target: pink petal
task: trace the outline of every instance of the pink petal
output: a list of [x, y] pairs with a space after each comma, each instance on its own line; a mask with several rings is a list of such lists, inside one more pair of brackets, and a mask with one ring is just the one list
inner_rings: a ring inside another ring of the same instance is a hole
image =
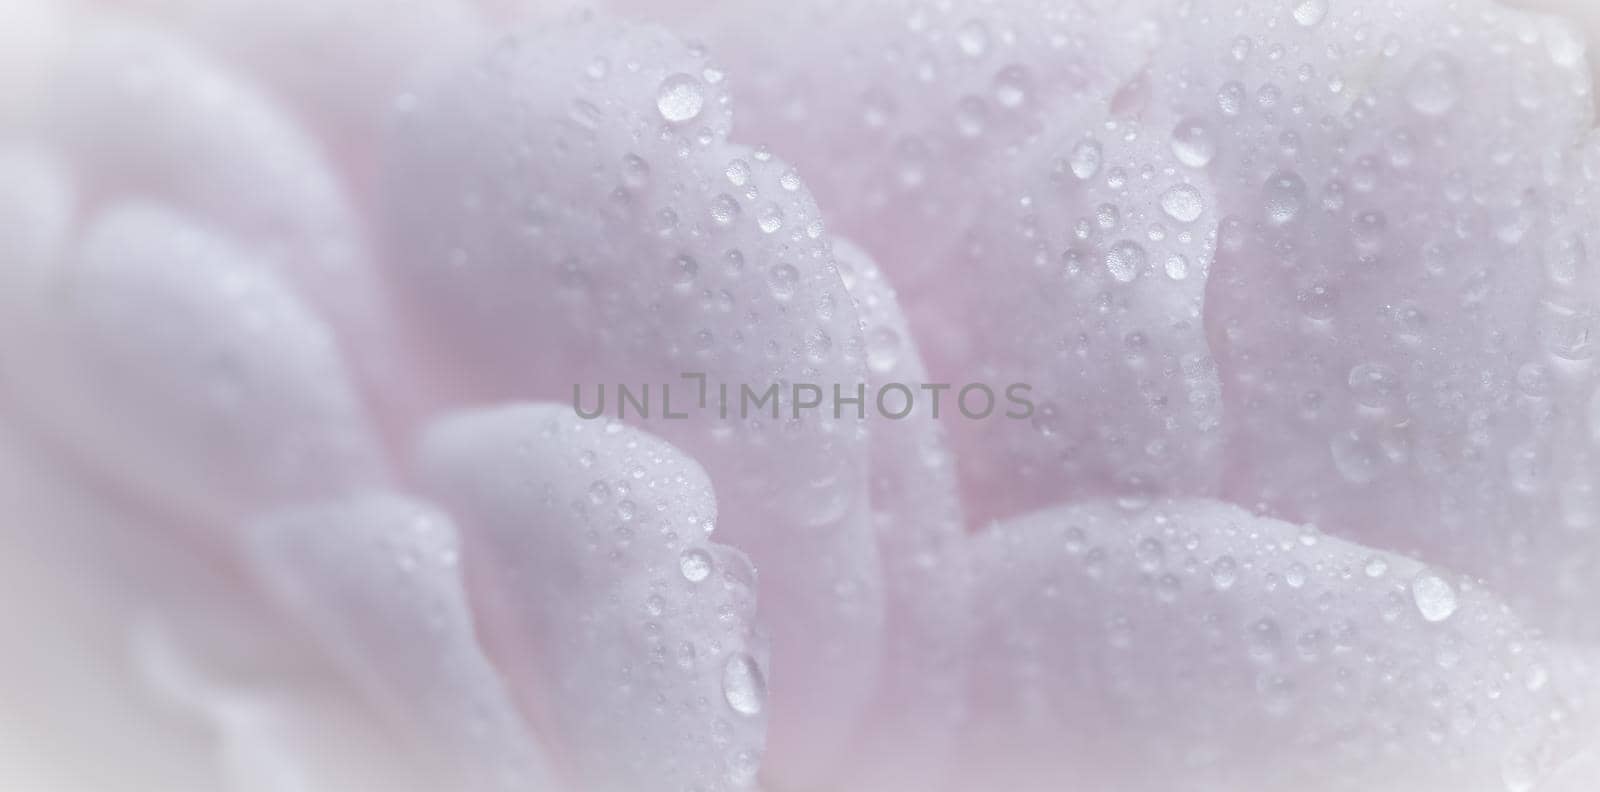
[[697, 464], [664, 442], [621, 424], [583, 421], [562, 405], [533, 405], [480, 410], [443, 419], [431, 427], [419, 453], [423, 478], [465, 525], [467, 569], [487, 641], [552, 755], [559, 758], [573, 787], [588, 790], [686, 789], [731, 790], [752, 788], [763, 747], [768, 709], [764, 641], [754, 633], [755, 572], [741, 553], [708, 541], [718, 515], [709, 480]]
[[1485, 576], [1533, 621], [1592, 637], [1596, 573], [1594, 453], [1586, 411], [1596, 387], [1593, 363], [1594, 278], [1587, 265], [1593, 207], [1580, 155], [1580, 133], [1592, 124], [1592, 92], [1577, 40], [1555, 23], [1482, 3], [1421, 2], [1391, 9], [1386, 3], [1264, 3], [1241, 15], [1196, 10], [1176, 20], [1152, 68], [1153, 106], [1177, 119], [1175, 146], [1202, 140], [1216, 150], [1208, 167], [1225, 218], [1205, 316], [1221, 367], [1228, 433], [1227, 496], [1283, 517]]
[[[795, 777], [827, 771], [841, 751], [874, 683], [882, 625], [881, 574], [867, 513], [867, 442], [858, 420], [819, 409], [796, 417], [785, 395], [779, 420], [756, 408], [742, 420], [737, 413], [740, 388], [804, 382], [851, 392], [864, 378], [862, 343], [853, 307], [830, 258], [818, 213], [797, 176], [767, 153], [725, 143], [730, 111], [720, 71], [659, 30], [580, 20], [502, 39], [489, 54], [444, 83], [418, 92], [416, 106], [398, 117], [389, 176], [397, 276], [419, 311], [436, 321], [441, 360], [458, 367], [452, 383], [474, 401], [509, 396], [569, 402], [580, 386], [588, 406], [602, 384], [612, 393], [607, 412], [616, 416], [616, 384], [653, 385], [651, 429], [700, 460], [718, 483], [727, 541], [749, 553], [762, 572], [762, 605], [775, 651], [771, 765]], [[675, 412], [695, 408], [697, 385], [681, 374], [704, 373], [711, 399], [689, 419], [663, 419], [660, 387], [672, 384]], [[734, 414], [718, 418], [717, 387], [729, 386]]]
[[374, 495], [341, 502], [283, 510], [250, 525], [257, 575], [291, 615], [311, 629], [353, 683], [383, 705], [400, 733], [414, 740], [412, 748], [444, 774], [433, 782], [449, 789], [518, 790], [554, 788], [545, 759], [534, 746], [501, 679], [479, 648], [458, 565], [460, 544], [453, 522], [429, 506], [396, 496]]
[[81, 399], [83, 412], [52, 415], [111, 474], [164, 497], [164, 503], [193, 505], [207, 515], [238, 515], [266, 505], [343, 492], [373, 483], [383, 475], [383, 464], [329, 330], [262, 263], [236, 244], [158, 205], [128, 204], [108, 209], [86, 230], [76, 262], [63, 275], [63, 313], [80, 389], [62, 400]]
[[[873, 790], [928, 789], [941, 779], [963, 715], [965, 692], [965, 648], [970, 638], [967, 551], [954, 462], [940, 423], [933, 416], [931, 402], [923, 400], [904, 418], [892, 419], [867, 407], [870, 450], [870, 499], [879, 552], [884, 566], [886, 617], [881, 680], [835, 787]], [[869, 393], [891, 383], [926, 383], [927, 373], [891, 286], [871, 258], [851, 243], [835, 238], [834, 251], [841, 274], [860, 315], [865, 335]]]
[[1161, 501], [1142, 509], [1105, 501], [1060, 507], [998, 526], [976, 539], [977, 600], [982, 628], [974, 643], [973, 716], [957, 784], [951, 787], [1032, 790], [1109, 786], [1122, 790], [1348, 789], [1503, 790], [1503, 769], [1560, 749], [1572, 736], [1560, 719], [1576, 705], [1564, 667], [1501, 603], [1469, 579], [1209, 500]]

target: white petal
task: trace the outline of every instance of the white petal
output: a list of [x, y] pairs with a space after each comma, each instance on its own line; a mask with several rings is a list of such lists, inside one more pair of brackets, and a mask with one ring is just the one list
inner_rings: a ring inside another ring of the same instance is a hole
[[466, 560], [486, 638], [546, 745], [561, 759], [575, 787], [590, 790], [686, 789], [731, 790], [751, 788], [759, 765], [767, 719], [765, 647], [754, 631], [755, 573], [741, 553], [708, 541], [718, 513], [709, 482], [698, 466], [671, 446], [637, 430], [579, 419], [566, 406], [544, 405], [482, 410], [442, 419], [430, 429], [419, 456], [424, 479], [464, 525]]
[[459, 569], [460, 545], [453, 522], [427, 505], [396, 496], [372, 495], [348, 501], [284, 510], [253, 522], [249, 528], [255, 568], [261, 580], [290, 613], [309, 627], [355, 685], [364, 688], [390, 716], [398, 731], [414, 740], [414, 750], [446, 774], [435, 782], [455, 790], [505, 790], [554, 789], [544, 758], [532, 743], [507, 689], [479, 647]]
[[[449, 81], [418, 93], [417, 106], [397, 116], [388, 187], [401, 284], [436, 323], [443, 360], [461, 367], [457, 381], [480, 394], [569, 402], [581, 386], [586, 406], [603, 385], [611, 395], [606, 412], [617, 416], [616, 385], [652, 386], [650, 429], [700, 460], [718, 484], [727, 542], [747, 552], [762, 570], [762, 604], [781, 666], [774, 669], [772, 750], [768, 759], [795, 777], [826, 772], [843, 749], [874, 682], [882, 627], [881, 575], [866, 508], [867, 440], [856, 416], [817, 409], [795, 415], [790, 397], [741, 412], [742, 387], [756, 394], [802, 382], [849, 393], [865, 379], [862, 340], [853, 307], [829, 256], [819, 214], [799, 178], [771, 155], [724, 142], [731, 114], [722, 75], [700, 55], [660, 31], [581, 20], [508, 37]], [[666, 419], [660, 393], [670, 384], [674, 412], [690, 412], [689, 419]], [[700, 403], [697, 384], [683, 373], [704, 374], [708, 399]], [[726, 385], [728, 413], [722, 416], [719, 388]]]
[[151, 205], [129, 204], [109, 209], [88, 228], [75, 264], [62, 277], [58, 299], [69, 336], [69, 360], [78, 365], [79, 389], [62, 399], [80, 402], [77, 415], [46, 403], [47, 414], [117, 476], [151, 488], [174, 503], [198, 506], [208, 515], [241, 515], [256, 507], [345, 491], [377, 481], [383, 474], [381, 458], [328, 329], [262, 263], [240, 247], [169, 210]]
[[1161, 501], [1144, 508], [1103, 501], [1056, 508], [998, 526], [976, 539], [980, 632], [974, 641], [973, 705], [964, 788], [1053, 789], [1110, 785], [1120, 790], [1403, 789], [1414, 792], [1502, 789], [1503, 766], [1562, 744], [1579, 682], [1563, 674], [1565, 666], [1493, 596], [1466, 578], [1212, 501]]

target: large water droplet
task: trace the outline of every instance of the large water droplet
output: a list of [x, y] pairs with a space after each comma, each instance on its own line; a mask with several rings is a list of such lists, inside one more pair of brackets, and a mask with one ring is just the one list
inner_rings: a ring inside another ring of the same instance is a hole
[[1216, 144], [1206, 124], [1197, 118], [1186, 118], [1177, 125], [1172, 133], [1171, 148], [1178, 161], [1186, 166], [1198, 168], [1204, 167], [1212, 161], [1216, 153]]
[[1413, 579], [1411, 587], [1414, 602], [1424, 619], [1430, 622], [1441, 622], [1450, 618], [1455, 612], [1458, 606], [1456, 592], [1449, 582], [1426, 568]]
[[1136, 279], [1146, 264], [1146, 252], [1142, 247], [1132, 241], [1124, 240], [1113, 245], [1105, 256], [1105, 266], [1115, 280], [1126, 283]]
[[757, 218], [757, 224], [761, 231], [768, 234], [774, 233], [783, 227], [785, 217], [783, 209], [776, 203], [769, 202], [760, 209]]
[[1297, 174], [1286, 171], [1279, 171], [1271, 176], [1267, 181], [1264, 188], [1264, 209], [1268, 220], [1275, 225], [1283, 225], [1294, 221], [1304, 209], [1306, 205], [1306, 184]]
[[1306, 27], [1311, 27], [1320, 23], [1324, 18], [1328, 10], [1327, 0], [1298, 0], [1293, 7], [1292, 16], [1299, 25]]
[[1166, 191], [1161, 198], [1162, 209], [1168, 216], [1182, 223], [1190, 223], [1201, 217], [1204, 207], [1199, 189], [1187, 184], [1178, 184]]
[[1086, 180], [1094, 176], [1100, 169], [1103, 159], [1103, 152], [1101, 144], [1095, 140], [1090, 139], [1081, 141], [1075, 146], [1069, 156], [1068, 162], [1070, 170], [1077, 178]]
[[664, 119], [673, 123], [684, 123], [692, 120], [700, 114], [704, 104], [703, 84], [696, 78], [688, 74], [678, 73], [666, 77], [660, 85], [657, 101], [658, 110]]
[[709, 554], [699, 549], [691, 549], [683, 552], [680, 557], [680, 571], [684, 578], [691, 582], [700, 582], [706, 580], [711, 573], [713, 564]]
[[727, 194], [720, 194], [711, 201], [710, 214], [714, 222], [720, 226], [727, 226], [736, 221], [741, 213], [740, 205], [736, 199]]
[[723, 692], [728, 705], [737, 713], [748, 716], [758, 715], [762, 711], [766, 692], [765, 682], [761, 672], [754, 659], [748, 655], [740, 653], [730, 657], [724, 667], [723, 680]]

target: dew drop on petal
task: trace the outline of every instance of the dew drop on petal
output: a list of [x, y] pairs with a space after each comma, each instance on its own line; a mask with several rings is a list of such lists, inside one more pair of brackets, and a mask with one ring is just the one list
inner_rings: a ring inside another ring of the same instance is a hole
[[1125, 240], [1114, 244], [1105, 256], [1105, 266], [1115, 280], [1125, 283], [1135, 280], [1143, 269], [1146, 262], [1146, 252], [1142, 247], [1131, 241]]
[[1297, 0], [1293, 6], [1292, 15], [1296, 23], [1304, 27], [1312, 27], [1320, 23], [1324, 18], [1328, 10], [1327, 0]]
[[1270, 176], [1265, 185], [1263, 206], [1268, 220], [1275, 225], [1283, 225], [1294, 221], [1306, 206], [1306, 185], [1302, 178], [1293, 172], [1280, 171]]
[[962, 53], [969, 57], [976, 58], [980, 57], [986, 53], [989, 46], [990, 36], [988, 28], [981, 20], [973, 19], [964, 24], [956, 31], [956, 42]]
[[1182, 223], [1193, 223], [1203, 212], [1203, 203], [1199, 190], [1189, 184], [1178, 184], [1169, 189], [1162, 195], [1160, 203], [1163, 210], [1168, 216]]
[[1069, 156], [1068, 164], [1073, 175], [1080, 179], [1085, 180], [1093, 177], [1100, 169], [1103, 159], [1103, 150], [1101, 145], [1098, 141], [1090, 139], [1079, 142], [1073, 149]]
[[1001, 106], [1008, 109], [1015, 109], [1023, 105], [1028, 99], [1030, 77], [1022, 66], [1012, 65], [1003, 69], [996, 75], [994, 83], [994, 94], [996, 102]]
[[662, 117], [670, 123], [684, 123], [695, 119], [700, 113], [704, 104], [704, 96], [701, 82], [696, 78], [688, 74], [676, 73], [665, 78], [660, 85], [657, 100], [657, 107]]
[[710, 213], [713, 220], [718, 226], [729, 226], [737, 220], [741, 212], [740, 205], [737, 200], [727, 194], [719, 194], [711, 203]]
[[1413, 580], [1411, 584], [1412, 596], [1418, 610], [1426, 621], [1433, 622], [1441, 622], [1450, 618], [1455, 612], [1458, 605], [1455, 591], [1451, 584], [1430, 570], [1423, 569]]
[[698, 549], [690, 549], [682, 553], [680, 557], [680, 572], [686, 580], [697, 583], [706, 580], [712, 572], [712, 562], [710, 556], [705, 551]]
[[754, 716], [760, 714], [763, 708], [766, 689], [762, 674], [754, 659], [748, 655], [740, 653], [730, 657], [724, 667], [723, 680], [723, 692], [728, 705], [737, 713], [747, 716]]
[[1233, 557], [1224, 555], [1218, 558], [1211, 565], [1211, 576], [1213, 584], [1218, 590], [1226, 590], [1232, 587], [1237, 580], [1238, 568], [1237, 563]]
[[1392, 369], [1384, 365], [1370, 362], [1358, 364], [1349, 371], [1347, 379], [1348, 386], [1358, 402], [1365, 406], [1373, 408], [1385, 408], [1395, 400], [1400, 387], [1399, 378]]
[[783, 210], [777, 203], [768, 203], [760, 209], [757, 218], [757, 223], [761, 231], [768, 234], [775, 233], [783, 227], [785, 218]]
[[1172, 133], [1171, 148], [1178, 161], [1187, 166], [1197, 168], [1206, 167], [1216, 155], [1216, 144], [1204, 122], [1195, 118], [1187, 118], [1179, 123]]

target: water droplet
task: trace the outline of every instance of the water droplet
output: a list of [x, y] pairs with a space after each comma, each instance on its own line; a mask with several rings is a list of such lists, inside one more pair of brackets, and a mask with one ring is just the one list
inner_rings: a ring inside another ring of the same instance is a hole
[[1595, 347], [1593, 340], [1597, 312], [1590, 305], [1579, 304], [1575, 307], [1550, 300], [1542, 303], [1537, 319], [1536, 331], [1546, 351], [1555, 356], [1566, 360], [1583, 361], [1595, 357]]
[[808, 357], [814, 362], [822, 362], [827, 359], [832, 348], [832, 338], [821, 329], [813, 329], [806, 334], [804, 344]]
[[1006, 109], [1016, 109], [1025, 103], [1028, 98], [1030, 78], [1027, 71], [1022, 66], [1012, 65], [1003, 69], [996, 75], [994, 83], [994, 95], [997, 103]]
[[1146, 251], [1140, 246], [1132, 241], [1124, 240], [1113, 245], [1105, 256], [1105, 266], [1115, 280], [1125, 283], [1135, 280], [1146, 265]]
[[1237, 116], [1243, 111], [1246, 97], [1246, 89], [1242, 84], [1236, 81], [1230, 81], [1219, 88], [1217, 100], [1219, 110], [1229, 116]]
[[1367, 576], [1371, 578], [1378, 578], [1384, 576], [1387, 572], [1389, 568], [1388, 562], [1381, 557], [1374, 556], [1368, 559], [1364, 567], [1364, 571]]
[[1451, 111], [1459, 102], [1462, 96], [1462, 69], [1452, 56], [1440, 52], [1435, 52], [1423, 57], [1412, 68], [1406, 90], [1406, 98], [1412, 108], [1422, 115], [1433, 117], [1441, 116]]
[[1189, 184], [1178, 184], [1169, 189], [1161, 196], [1161, 207], [1168, 216], [1182, 223], [1191, 223], [1198, 219], [1203, 212], [1204, 206], [1199, 190]]
[[1292, 588], [1300, 588], [1304, 586], [1308, 577], [1308, 570], [1303, 564], [1296, 562], [1289, 567], [1285, 573], [1285, 582]]
[[775, 203], [769, 202], [762, 207], [757, 216], [757, 224], [761, 231], [769, 234], [774, 233], [782, 228], [784, 224], [785, 216], [782, 207]]
[[955, 38], [957, 44], [962, 53], [969, 57], [976, 58], [980, 57], [986, 53], [989, 47], [990, 37], [989, 28], [980, 20], [974, 19], [965, 23], [957, 30]]
[[1068, 162], [1071, 172], [1078, 178], [1084, 180], [1092, 178], [1100, 169], [1103, 159], [1103, 150], [1101, 145], [1097, 140], [1088, 139], [1079, 142], [1073, 149], [1069, 156]]
[[1324, 19], [1328, 10], [1327, 0], [1298, 0], [1293, 7], [1292, 16], [1297, 23], [1304, 27], [1314, 27]]
[[738, 653], [731, 656], [724, 667], [723, 680], [723, 688], [724, 696], [730, 708], [741, 715], [752, 716], [760, 714], [763, 708], [766, 689], [764, 678], [754, 659], [744, 653]]
[[725, 176], [732, 185], [741, 187], [747, 185], [751, 176], [751, 167], [744, 159], [735, 159], [730, 161], [725, 171]]
[[1348, 386], [1358, 402], [1365, 406], [1377, 409], [1386, 408], [1393, 403], [1400, 390], [1399, 378], [1392, 369], [1385, 365], [1374, 363], [1362, 363], [1352, 367], [1348, 374], [1347, 381]]
[[672, 123], [683, 123], [694, 120], [700, 113], [704, 104], [703, 88], [700, 80], [688, 74], [676, 73], [665, 78], [660, 85], [657, 100], [657, 108], [664, 119]]
[[1280, 171], [1270, 176], [1264, 187], [1264, 207], [1268, 220], [1275, 225], [1283, 225], [1294, 221], [1306, 206], [1306, 184], [1297, 174], [1286, 171]]
[[1315, 321], [1327, 321], [1335, 315], [1337, 306], [1337, 291], [1330, 285], [1318, 282], [1313, 284], [1304, 291], [1297, 293], [1296, 299], [1301, 311], [1306, 317]]
[[1206, 124], [1199, 119], [1190, 117], [1183, 120], [1175, 128], [1172, 134], [1171, 147], [1174, 154], [1182, 165], [1197, 168], [1205, 167], [1214, 159], [1216, 152], [1216, 145]]
[[741, 214], [741, 210], [739, 202], [728, 194], [720, 194], [711, 202], [710, 213], [713, 220], [718, 226], [728, 226], [735, 222]]
[[680, 572], [687, 581], [698, 583], [708, 578], [712, 569], [712, 559], [705, 551], [698, 549], [691, 549], [683, 552], [680, 557]]
[[773, 295], [779, 299], [787, 299], [793, 296], [796, 290], [799, 278], [798, 270], [794, 266], [787, 264], [779, 264], [770, 269], [768, 275], [769, 287]]
[[1216, 559], [1212, 564], [1210, 569], [1213, 585], [1220, 590], [1228, 590], [1237, 582], [1237, 563], [1233, 557], [1225, 555]]
[[1455, 612], [1458, 606], [1456, 593], [1451, 584], [1430, 570], [1424, 569], [1412, 580], [1411, 587], [1414, 603], [1424, 619], [1430, 622], [1441, 622], [1450, 618]]
[[1146, 538], [1139, 542], [1135, 551], [1136, 560], [1141, 570], [1148, 573], [1157, 572], [1164, 564], [1165, 549], [1162, 543], [1154, 538]]

